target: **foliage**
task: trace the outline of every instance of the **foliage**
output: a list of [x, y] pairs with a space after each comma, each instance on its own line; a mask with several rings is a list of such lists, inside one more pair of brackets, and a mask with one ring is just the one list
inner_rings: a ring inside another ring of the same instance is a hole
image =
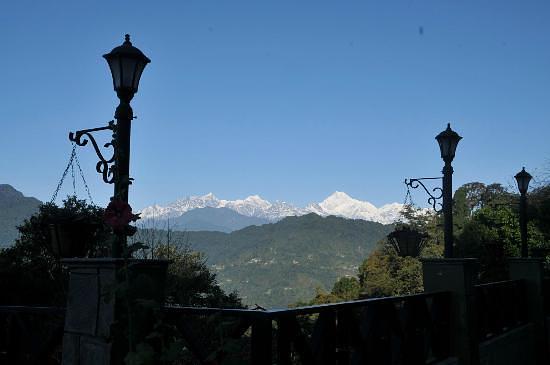
[[191, 306], [228, 308], [242, 308], [241, 300], [235, 292], [227, 294], [221, 289], [216, 280], [216, 275], [209, 270], [206, 264], [203, 254], [193, 251], [187, 246], [179, 246], [167, 244], [160, 244], [155, 247], [153, 254], [156, 259], [166, 259], [171, 261], [168, 269], [166, 294], [169, 302], [176, 303], [180, 305]]
[[338, 280], [334, 285], [331, 292], [334, 295], [344, 300], [348, 301], [353, 300], [358, 298], [361, 290], [361, 287], [358, 279], [354, 277], [343, 277]]
[[359, 279], [362, 288], [362, 292], [368, 297], [377, 297], [401, 295], [417, 293], [423, 291], [422, 282], [421, 264], [418, 258], [408, 257], [401, 257], [391, 248], [384, 244], [371, 254], [362, 264], [359, 269]]
[[[50, 224], [69, 221], [76, 219], [96, 223], [101, 227], [103, 210], [97, 206], [89, 205], [73, 196], [65, 199], [60, 207], [52, 203], [46, 203], [39, 206], [38, 212], [25, 221], [18, 229], [21, 235], [14, 245], [0, 251], [0, 286], [3, 293], [2, 300], [3, 304], [17, 304], [64, 305], [66, 280], [57, 257], [53, 254], [50, 243]], [[90, 256], [100, 255], [104, 250], [103, 239], [109, 230], [99, 228], [96, 233], [97, 238], [88, 250]]]
[[544, 238], [539, 242], [534, 244], [534, 247], [550, 247], [550, 185], [544, 185], [536, 188], [528, 194], [528, 218], [535, 226]]
[[307, 306], [324, 304], [355, 300], [359, 298], [361, 291], [361, 287], [359, 281], [356, 277], [341, 277], [334, 285], [330, 293], [318, 286], [315, 290], [315, 295], [312, 300], [298, 302], [292, 305], [292, 307], [299, 306]]
[[[171, 232], [171, 239], [182, 244], [188, 244], [191, 250], [203, 252], [210, 268], [215, 268], [221, 289], [227, 292], [236, 290], [247, 305], [259, 304], [264, 307], [283, 307], [314, 296], [316, 287], [330, 290], [338, 278], [346, 276], [355, 276], [362, 259], [373, 249], [378, 241], [389, 233], [394, 226], [359, 220], [352, 220], [332, 216], [323, 217], [313, 214], [303, 216], [286, 218], [276, 223], [249, 227], [229, 234], [220, 232]], [[137, 235], [167, 236], [167, 231], [140, 231]]]
[[412, 205], [405, 205], [401, 213], [401, 218], [397, 225], [397, 229], [400, 226], [406, 226], [421, 233], [426, 235], [425, 246], [442, 244], [443, 240], [443, 234], [441, 227], [443, 221], [440, 213], [436, 213], [432, 210], [421, 209]]
[[[499, 206], [495, 207], [487, 206], [476, 211], [466, 223], [457, 238], [457, 254], [463, 257], [474, 257], [480, 259], [480, 280], [485, 281], [493, 281], [507, 279], [507, 272], [505, 258], [519, 256], [521, 241], [518, 214], [508, 206]], [[534, 246], [545, 239], [532, 221], [528, 226], [528, 246]]]
[[517, 200], [517, 196], [509, 192], [500, 184], [492, 184], [488, 185], [478, 182], [471, 182], [463, 185], [456, 190], [453, 199], [453, 221], [455, 234], [460, 234], [466, 225], [477, 211], [481, 209], [496, 209], [503, 206], [510, 206]]

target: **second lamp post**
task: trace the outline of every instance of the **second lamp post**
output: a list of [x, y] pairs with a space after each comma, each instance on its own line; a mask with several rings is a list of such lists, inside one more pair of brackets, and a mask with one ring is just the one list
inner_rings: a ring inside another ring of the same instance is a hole
[[521, 171], [515, 175], [515, 177], [520, 195], [520, 224], [521, 246], [521, 257], [528, 257], [527, 230], [527, 199], [526, 194], [528, 189], [529, 183], [532, 177], [528, 172], [526, 172], [524, 166]]
[[453, 169], [451, 163], [454, 158], [457, 146], [462, 137], [452, 130], [448, 122], [447, 129], [436, 136], [436, 139], [440, 147], [441, 157], [445, 163], [442, 173], [443, 173], [443, 179], [442, 183], [443, 197], [444, 232], [444, 257], [449, 258], [453, 257], [453, 223], [452, 210], [453, 206], [452, 197], [452, 179]]

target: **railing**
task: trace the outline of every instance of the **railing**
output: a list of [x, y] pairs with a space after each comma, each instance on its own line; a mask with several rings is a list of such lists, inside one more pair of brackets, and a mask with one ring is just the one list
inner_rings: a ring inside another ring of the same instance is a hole
[[164, 308], [167, 319], [177, 327], [184, 338], [189, 354], [186, 364], [220, 364], [232, 357], [240, 364], [335, 364], [427, 364], [447, 358], [449, 354], [450, 293], [438, 292], [395, 297], [362, 300], [297, 308], [268, 310], [200, 308], [170, 306]]
[[479, 342], [483, 342], [513, 329], [527, 323], [526, 294], [523, 280], [509, 280], [477, 285], [475, 287], [476, 304], [478, 331], [477, 332]]
[[37, 364], [44, 365], [61, 364], [61, 351], [65, 309], [53, 307], [0, 306], [0, 364], [32, 365]]

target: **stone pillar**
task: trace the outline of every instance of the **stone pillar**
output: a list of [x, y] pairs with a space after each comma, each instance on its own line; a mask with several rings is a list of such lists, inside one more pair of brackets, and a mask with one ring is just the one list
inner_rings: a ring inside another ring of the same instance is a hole
[[[143, 312], [132, 307], [137, 299], [150, 299], [162, 304], [164, 300], [164, 286], [168, 260], [129, 260], [109, 258], [98, 258], [96, 259], [66, 259], [61, 262], [69, 269], [69, 288], [67, 299], [62, 361], [62, 365], [116, 365], [123, 364], [123, 360], [128, 350], [129, 341], [139, 341], [146, 333], [148, 324]], [[130, 336], [116, 342], [116, 333], [124, 333], [128, 328], [114, 328], [113, 323], [127, 323], [129, 316], [134, 328]]]
[[422, 259], [423, 270], [424, 291], [447, 291], [451, 293], [450, 348], [451, 355], [457, 358], [460, 364], [467, 365], [475, 365], [479, 363], [479, 348], [476, 328], [475, 295], [474, 287], [478, 276], [478, 260], [467, 258], [454, 259]]
[[546, 321], [544, 309], [544, 298], [543, 287], [544, 271], [542, 258], [510, 258], [508, 261], [510, 280], [516, 280], [521, 279], [525, 281], [526, 296], [525, 300], [526, 302], [528, 321], [533, 323], [535, 329], [537, 356], [537, 364], [545, 364], [549, 363], [549, 358], [548, 353], [549, 347], [545, 323]]

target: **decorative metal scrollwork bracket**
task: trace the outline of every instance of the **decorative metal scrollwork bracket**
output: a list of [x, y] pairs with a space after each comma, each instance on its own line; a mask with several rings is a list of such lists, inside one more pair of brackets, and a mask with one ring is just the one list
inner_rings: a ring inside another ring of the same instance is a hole
[[431, 193], [429, 190], [424, 184], [421, 180], [438, 180], [443, 178], [441, 177], [430, 177], [426, 178], [421, 178], [405, 179], [404, 183], [405, 183], [408, 189], [411, 188], [415, 189], [421, 186], [429, 196], [428, 202], [436, 212], [440, 212], [442, 209], [442, 204], [437, 201], [443, 198], [443, 191], [441, 187], [436, 187], [431, 190]]
[[[102, 175], [104, 182], [110, 184], [114, 183], [115, 177], [115, 163], [117, 148], [115, 139], [116, 131], [116, 126], [114, 121], [109, 121], [108, 126], [96, 128], [87, 129], [69, 133], [69, 140], [80, 146], [86, 146], [90, 140], [99, 159], [96, 165], [96, 171]], [[104, 144], [103, 148], [113, 148], [113, 155], [109, 159], [105, 158], [92, 134], [93, 132], [102, 131], [105, 130], [112, 130], [112, 138], [110, 142]]]

